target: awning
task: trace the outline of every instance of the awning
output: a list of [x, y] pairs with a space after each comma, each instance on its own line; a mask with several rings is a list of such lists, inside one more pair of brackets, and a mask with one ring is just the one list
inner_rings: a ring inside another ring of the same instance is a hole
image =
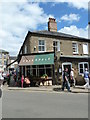
[[19, 66], [23, 66], [32, 65], [43, 65], [54, 64], [54, 53], [49, 53], [51, 54], [46, 54], [32, 55], [22, 56], [21, 60], [20, 61]]

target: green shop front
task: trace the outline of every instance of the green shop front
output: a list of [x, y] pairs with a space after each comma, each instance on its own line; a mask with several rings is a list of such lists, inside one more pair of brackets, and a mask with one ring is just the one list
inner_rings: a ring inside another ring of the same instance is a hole
[[37, 53], [39, 54], [33, 54], [29, 55], [31, 54], [26, 55], [22, 55], [19, 63], [20, 75], [20, 77], [23, 73], [23, 75], [29, 77], [30, 79], [31, 75], [34, 79], [35, 77], [37, 81], [38, 79], [36, 78], [41, 78], [42, 76], [47, 75], [48, 77], [51, 81], [50, 85], [51, 84], [52, 86], [54, 79], [54, 53], [44, 53], [46, 54], [42, 53]]

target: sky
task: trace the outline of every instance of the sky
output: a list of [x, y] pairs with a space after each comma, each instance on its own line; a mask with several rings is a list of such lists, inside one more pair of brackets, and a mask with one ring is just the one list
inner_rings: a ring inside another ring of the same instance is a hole
[[13, 3], [12, 0], [2, 0], [0, 3], [0, 49], [3, 49], [7, 51], [13, 56], [18, 55], [20, 49], [22, 44], [25, 39], [26, 34], [27, 36], [28, 31], [47, 30], [48, 30], [48, 24], [47, 24], [49, 17], [55, 18], [56, 19], [58, 32], [62, 32], [65, 33], [70, 34], [81, 37], [88, 38], [88, 1], [90, 0], [51, 0], [53, 1], [47, 0], [19, 0], [17, 3], [17, 0], [13, 0]]

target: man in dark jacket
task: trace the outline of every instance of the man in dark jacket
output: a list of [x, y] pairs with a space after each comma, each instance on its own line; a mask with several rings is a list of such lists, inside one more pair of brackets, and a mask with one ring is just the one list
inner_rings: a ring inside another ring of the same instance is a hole
[[62, 87], [62, 91], [64, 91], [64, 87], [66, 86], [66, 87], [69, 93], [70, 91], [71, 93], [69, 80], [68, 68], [66, 68], [63, 75], [63, 82]]

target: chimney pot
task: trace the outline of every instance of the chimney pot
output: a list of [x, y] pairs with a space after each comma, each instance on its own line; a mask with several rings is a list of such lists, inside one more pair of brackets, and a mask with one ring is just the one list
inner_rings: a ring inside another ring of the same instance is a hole
[[57, 26], [56, 19], [54, 18], [49, 18], [48, 27], [48, 31], [58, 32], [57, 31]]

